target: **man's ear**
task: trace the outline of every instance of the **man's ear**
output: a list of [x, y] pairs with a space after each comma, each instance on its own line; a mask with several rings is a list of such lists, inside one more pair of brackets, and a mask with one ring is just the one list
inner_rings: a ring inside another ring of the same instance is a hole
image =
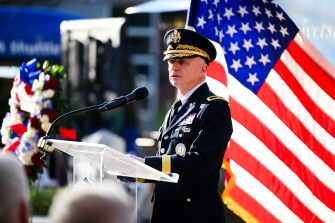
[[205, 74], [207, 70], [207, 66], [208, 68], [207, 64], [203, 64], [203, 66], [201, 68], [201, 73]]

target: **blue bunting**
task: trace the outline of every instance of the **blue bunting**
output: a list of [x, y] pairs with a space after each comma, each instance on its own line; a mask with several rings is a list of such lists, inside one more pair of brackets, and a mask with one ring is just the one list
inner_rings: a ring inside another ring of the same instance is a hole
[[37, 68], [38, 62], [36, 58], [35, 58], [30, 61], [26, 63], [22, 63], [20, 70], [20, 81], [32, 85], [35, 79], [38, 79], [39, 76], [42, 71], [40, 69], [36, 70]]

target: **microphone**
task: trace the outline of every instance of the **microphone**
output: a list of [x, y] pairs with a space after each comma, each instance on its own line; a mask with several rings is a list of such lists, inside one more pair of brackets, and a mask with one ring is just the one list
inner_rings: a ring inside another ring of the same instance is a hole
[[145, 87], [141, 87], [136, 89], [132, 92], [125, 96], [122, 96], [110, 102], [105, 102], [101, 104], [82, 108], [80, 109], [74, 110], [64, 114], [55, 119], [51, 124], [45, 136], [41, 137], [39, 140], [37, 147], [44, 155], [42, 158], [44, 157], [46, 152], [49, 152], [48, 147], [52, 145], [48, 145], [47, 140], [51, 138], [50, 137], [52, 131], [56, 123], [62, 119], [71, 115], [77, 113], [90, 110], [95, 110], [99, 109], [101, 113], [102, 112], [108, 111], [135, 101], [143, 99], [148, 96], [148, 91]]
[[100, 112], [104, 112], [109, 111], [118, 107], [120, 107], [135, 101], [144, 99], [144, 98], [148, 96], [148, 92], [147, 88], [143, 87], [141, 87], [132, 91], [132, 92], [125, 96], [122, 96], [113, 100], [110, 102], [106, 103], [102, 106], [99, 109]]

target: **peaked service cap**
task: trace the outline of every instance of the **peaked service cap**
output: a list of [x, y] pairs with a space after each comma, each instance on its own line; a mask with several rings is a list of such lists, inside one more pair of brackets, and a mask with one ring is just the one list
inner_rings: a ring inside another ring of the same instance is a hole
[[163, 60], [167, 60], [181, 58], [190, 58], [194, 57], [199, 56], [205, 59], [207, 63], [211, 62], [215, 59], [216, 55], [216, 50], [214, 46], [209, 39], [198, 33], [187, 29], [173, 29], [166, 32], [164, 39], [164, 46], [167, 48], [164, 52], [165, 58], [164, 56]]

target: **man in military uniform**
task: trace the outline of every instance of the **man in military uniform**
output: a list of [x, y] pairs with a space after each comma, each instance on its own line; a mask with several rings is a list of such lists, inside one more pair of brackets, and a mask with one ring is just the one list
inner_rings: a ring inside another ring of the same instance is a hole
[[156, 182], [153, 198], [154, 204], [153, 208], [152, 223], [220, 223], [224, 222], [224, 213], [222, 200], [218, 192], [219, 173], [222, 163], [225, 150], [232, 133], [232, 124], [229, 106], [227, 101], [213, 94], [205, 81], [208, 64], [216, 58], [216, 49], [210, 41], [198, 33], [185, 29], [174, 29], [167, 32], [164, 38], [164, 43], [166, 48], [164, 60], [168, 62], [169, 79], [171, 84], [178, 89], [178, 99], [172, 108], [168, 112], [162, 125], [158, 142], [158, 151], [156, 156], [146, 156], [140, 161], [160, 171], [179, 174], [179, 183]]

